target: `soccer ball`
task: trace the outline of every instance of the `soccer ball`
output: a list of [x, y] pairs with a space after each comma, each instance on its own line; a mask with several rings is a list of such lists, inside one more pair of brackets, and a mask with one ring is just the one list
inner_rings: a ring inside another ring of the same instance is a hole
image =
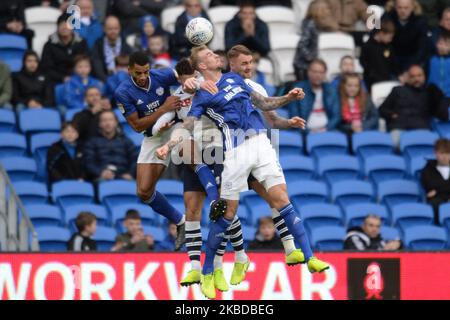
[[209, 20], [204, 18], [200, 17], [199, 18], [195, 18], [190, 21], [187, 25], [185, 31], [186, 36], [189, 41], [194, 45], [198, 46], [203, 45], [207, 43], [212, 40], [213, 34], [213, 27]]

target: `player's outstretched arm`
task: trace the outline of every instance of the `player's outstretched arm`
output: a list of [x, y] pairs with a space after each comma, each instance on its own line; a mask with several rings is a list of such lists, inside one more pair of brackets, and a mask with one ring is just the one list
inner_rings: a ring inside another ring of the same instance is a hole
[[279, 97], [265, 97], [253, 90], [251, 94], [252, 103], [258, 108], [264, 111], [269, 111], [274, 110], [283, 106], [293, 101], [297, 100], [301, 100], [304, 98], [305, 94], [301, 88], [294, 88], [287, 94], [283, 96]]
[[263, 112], [263, 114], [265, 118], [271, 127], [275, 129], [285, 129], [294, 128], [305, 129], [306, 125], [306, 121], [303, 119], [299, 117], [293, 117], [289, 119], [282, 117], [281, 116], [277, 114], [277, 112], [273, 110], [274, 111], [267, 111]]
[[176, 129], [172, 134], [171, 140], [167, 142], [167, 143], [156, 150], [156, 154], [159, 159], [166, 159], [169, 154], [171, 150], [184, 141], [189, 139], [192, 135], [193, 130], [195, 122], [198, 118], [190, 116], [185, 119], [181, 128]]

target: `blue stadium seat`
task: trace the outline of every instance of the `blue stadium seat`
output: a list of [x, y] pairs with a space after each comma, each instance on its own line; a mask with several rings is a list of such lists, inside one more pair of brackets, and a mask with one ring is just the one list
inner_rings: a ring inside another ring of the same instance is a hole
[[308, 134], [307, 139], [307, 150], [308, 154], [313, 155], [317, 160], [327, 155], [344, 154], [348, 153], [348, 144], [347, 137], [343, 133], [337, 132], [325, 132], [321, 133], [312, 133]]
[[361, 226], [365, 218], [369, 214], [374, 214], [380, 217], [383, 224], [387, 225], [390, 221], [388, 212], [385, 206], [383, 205], [372, 203], [356, 203], [358, 204], [353, 204], [346, 207], [345, 212], [345, 222], [348, 227]]
[[450, 132], [450, 121], [442, 121], [435, 119], [434, 118], [432, 124], [435, 132], [436, 130], [440, 136], [441, 137], [447, 137]]
[[0, 158], [18, 156], [25, 156], [27, 152], [27, 144], [25, 136], [20, 134], [14, 133], [0, 133]]
[[394, 149], [393, 142], [390, 134], [377, 131], [363, 131], [365, 132], [356, 133], [352, 135], [352, 148], [354, 153], [363, 160], [371, 156], [377, 155], [388, 154], [394, 154]]
[[24, 205], [37, 204], [44, 204], [48, 203], [48, 193], [46, 185], [43, 183], [31, 181], [25, 181], [27, 182], [21, 181], [23, 182], [18, 182], [14, 183], [14, 187], [15, 191], [20, 198]]
[[417, 183], [412, 181], [406, 180], [390, 180], [388, 181], [380, 182], [377, 187], [378, 191], [378, 198], [382, 204], [386, 204], [391, 211], [394, 206], [401, 203], [412, 202], [420, 202], [420, 194], [419, 189]]
[[151, 235], [153, 238], [155, 242], [159, 242], [163, 241], [167, 234], [167, 231], [162, 228], [163, 227], [147, 226], [143, 226], [144, 234], [147, 235]]
[[82, 204], [89, 204], [94, 203], [95, 200], [94, 189], [92, 184], [88, 182], [84, 182], [75, 180], [64, 180], [53, 183], [51, 187], [52, 193], [52, 198], [53, 202], [58, 204], [62, 207], [68, 207], [73, 205]]
[[405, 231], [404, 241], [407, 248], [414, 250], [444, 250], [447, 245], [447, 237], [446, 233], [444, 229], [440, 227], [428, 225], [422, 226], [416, 226], [408, 228]]
[[287, 130], [283, 131], [279, 131], [279, 154], [288, 155], [299, 155], [303, 153], [303, 142], [301, 134], [299, 132], [289, 131], [285, 131]]
[[247, 208], [250, 212], [252, 208], [252, 207], [265, 205], [266, 203], [256, 192], [252, 190], [247, 190], [249, 191], [243, 192], [240, 195], [241, 203], [242, 203], [247, 206]]
[[422, 156], [433, 156], [433, 151], [434, 143], [439, 137], [436, 133], [426, 130], [413, 130], [411, 131], [406, 131], [401, 134], [400, 141], [400, 149], [403, 154], [411, 159], [415, 157]]
[[358, 179], [360, 175], [360, 169], [358, 159], [355, 157], [347, 155], [332, 155], [319, 158], [318, 165], [318, 174], [323, 177], [330, 186], [333, 183], [345, 180], [349, 180]]
[[92, 239], [96, 241], [97, 247], [97, 251], [111, 251], [111, 250], [115, 243], [115, 239], [117, 235], [117, 231], [113, 228], [102, 226], [97, 226], [96, 232], [95, 233], [92, 238]]
[[[255, 239], [256, 231], [257, 233], [257, 227], [247, 226], [243, 228], [242, 229], [242, 234], [244, 242], [247, 244]], [[206, 239], [208, 238], [203, 238]]]
[[0, 59], [9, 66], [11, 72], [19, 72], [22, 68], [22, 63], [23, 55], [28, 48], [27, 43], [25, 37], [9, 34], [0, 34]]
[[15, 132], [16, 130], [16, 120], [14, 112], [12, 110], [4, 109], [0, 109], [0, 133], [9, 132]]
[[422, 156], [412, 158], [409, 165], [409, 175], [417, 180], [419, 180], [421, 171], [425, 167], [427, 160], [426, 158]]
[[323, 227], [319, 227], [311, 230], [311, 238], [312, 246], [318, 250], [323, 251], [339, 251], [343, 249], [343, 243], [346, 233], [345, 228], [338, 226], [325, 226]]
[[105, 226], [109, 225], [109, 220], [107, 211], [105, 207], [101, 205], [93, 204], [83, 204], [79, 205], [73, 205], [62, 208], [64, 209], [64, 222], [66, 226], [70, 228], [72, 232], [77, 232], [77, 229], [75, 225], [75, 220], [79, 214], [79, 213], [84, 212], [89, 212], [95, 215], [97, 219], [97, 224], [101, 226]]
[[401, 236], [399, 230], [395, 227], [382, 226], [380, 231], [381, 235], [381, 236], [385, 241], [400, 240], [401, 240]]
[[439, 220], [440, 224], [446, 228], [450, 237], [450, 203], [444, 203], [446, 204], [441, 204], [439, 208]]
[[343, 210], [349, 205], [359, 203], [363, 203], [370, 202], [374, 200], [374, 194], [372, 185], [368, 182], [357, 180], [347, 180], [334, 183], [331, 185], [331, 189], [332, 199], [336, 204], [340, 205]]
[[156, 190], [163, 194], [169, 201], [169, 202], [181, 212], [183, 213], [185, 211], [184, 202], [184, 198], [183, 194], [184, 190], [182, 182], [177, 180], [162, 179], [158, 181], [156, 186]]
[[[251, 225], [251, 216], [250, 212], [245, 205], [239, 205], [237, 212], [237, 214], [242, 224], [247, 225], [242, 227], [244, 228], [248, 225]], [[206, 217], [206, 223], [209, 219], [208, 216], [209, 212], [204, 212], [202, 218]], [[207, 223], [205, 224], [204, 222], [204, 225], [207, 225]]]
[[286, 181], [289, 184], [296, 181], [303, 180], [309, 180], [313, 178], [314, 174], [314, 165], [313, 160], [309, 157], [301, 156], [297, 156], [280, 154], [280, 159], [279, 157], [280, 165], [282, 166]]
[[320, 227], [327, 226], [338, 226], [342, 225], [343, 216], [340, 208], [336, 205], [328, 204], [322, 203], [324, 204], [313, 204], [305, 205], [301, 207], [300, 212], [301, 217], [304, 222], [305, 226], [310, 230]]
[[251, 213], [251, 220], [250, 225], [253, 226], [257, 226], [258, 222], [259, 219], [263, 217], [271, 217], [272, 215], [271, 209], [269, 205], [268, 204], [264, 202], [264, 203], [252, 206], [248, 208]]
[[392, 209], [392, 221], [394, 226], [398, 226], [403, 231], [410, 227], [418, 225], [431, 225], [433, 222], [433, 210], [431, 206], [427, 204], [419, 203], [404, 203], [396, 205]]
[[57, 206], [44, 204], [39, 205], [28, 205], [24, 207], [30, 219], [35, 227], [54, 226], [62, 226], [62, 215], [60, 210]]
[[310, 204], [315, 203], [324, 203], [328, 200], [329, 196], [327, 187], [325, 183], [320, 181], [310, 180], [303, 181], [291, 183], [288, 187], [288, 194], [291, 200], [295, 207], [299, 210], [302, 205]]
[[[25, 109], [19, 112], [19, 124], [21, 131], [28, 135], [41, 132], [60, 132], [61, 126], [61, 120], [59, 112], [55, 110], [46, 108], [42, 109]], [[37, 118], [40, 121], [36, 121]]]
[[126, 214], [127, 210], [133, 209], [139, 212], [141, 219], [143, 225], [148, 225], [159, 226], [159, 215], [152, 210], [148, 205], [133, 203], [128, 203], [130, 204], [125, 204], [113, 207], [111, 212], [112, 220], [112, 225], [118, 229], [122, 224]]
[[98, 189], [98, 194], [100, 202], [104, 203], [110, 210], [115, 206], [132, 202], [135, 203], [141, 203], [139, 199], [136, 194], [136, 184], [134, 181], [116, 180], [111, 181], [105, 181], [100, 183]]
[[35, 179], [37, 171], [36, 163], [34, 159], [26, 157], [10, 157], [6, 158], [2, 158], [1, 162], [8, 174], [12, 182], [23, 181], [31, 181]]
[[406, 166], [404, 158], [399, 156], [393, 155], [378, 155], [376, 156], [372, 156], [366, 159], [365, 164], [365, 173], [368, 178], [375, 184], [388, 180], [402, 179], [407, 176], [406, 170]]
[[[59, 106], [65, 105], [64, 104], [64, 97], [65, 85], [63, 84], [58, 84], [54, 87], [54, 91], [55, 97], [54, 97], [56, 105]], [[77, 110], [78, 112], [81, 110]]]
[[47, 227], [38, 227], [35, 229], [37, 233], [40, 247], [40, 251], [47, 252], [62, 252], [67, 251], [67, 243], [69, 240], [71, 235], [68, 229], [60, 227], [51, 226]]
[[69, 109], [67, 110], [66, 111], [66, 112], [64, 116], [65, 121], [67, 122], [71, 122], [74, 118], [75, 115], [80, 112], [80, 109]]
[[51, 146], [53, 144], [61, 139], [60, 133], [38, 133], [32, 135], [30, 139], [30, 150], [34, 157], [36, 161], [38, 172], [38, 177], [46, 182], [47, 179], [47, 171], [46, 166], [47, 156], [48, 150]]

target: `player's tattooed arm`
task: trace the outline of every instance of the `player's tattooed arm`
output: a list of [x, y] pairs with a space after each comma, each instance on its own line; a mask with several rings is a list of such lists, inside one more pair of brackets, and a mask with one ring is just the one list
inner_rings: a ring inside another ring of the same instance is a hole
[[266, 111], [262, 113], [271, 127], [275, 129], [282, 129], [297, 128], [304, 129], [306, 125], [306, 121], [303, 119], [299, 117], [293, 117], [289, 119], [279, 116], [276, 111]]
[[177, 129], [173, 132], [171, 140], [164, 145], [160, 147], [156, 150], [156, 155], [158, 158], [163, 160], [167, 158], [170, 153], [172, 149], [179, 145], [184, 141], [189, 139], [192, 135], [193, 130], [195, 122], [198, 119], [194, 117], [187, 117], [184, 121], [182, 127]]
[[266, 97], [254, 91], [252, 91], [251, 95], [252, 103], [258, 108], [264, 111], [269, 111], [274, 110], [283, 106], [295, 100], [302, 100], [305, 95], [301, 88], [296, 88], [291, 90], [288, 94], [280, 97]]

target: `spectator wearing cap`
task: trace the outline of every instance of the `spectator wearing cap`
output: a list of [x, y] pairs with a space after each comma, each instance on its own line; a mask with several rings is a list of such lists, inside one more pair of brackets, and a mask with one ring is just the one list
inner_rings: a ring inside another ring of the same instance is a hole
[[97, 249], [96, 241], [91, 238], [96, 232], [97, 223], [96, 216], [89, 212], [80, 212], [75, 221], [75, 224], [78, 230], [78, 232], [72, 235], [72, 236], [68, 243], [67, 247], [68, 251], [80, 252], [85, 251], [96, 251]]
[[108, 16], [104, 22], [104, 30], [105, 36], [100, 38], [96, 41], [92, 50], [93, 71], [93, 75], [98, 79], [105, 82], [108, 76], [114, 74], [115, 68], [115, 58], [120, 55], [128, 55], [132, 53], [132, 49], [121, 36], [121, 27], [119, 19], [114, 16]]
[[83, 54], [88, 54], [88, 49], [86, 41], [73, 31], [67, 22], [70, 17], [68, 14], [62, 14], [57, 21], [57, 31], [49, 37], [49, 39], [43, 49], [41, 65], [42, 70], [46, 71], [48, 80], [54, 83], [60, 83], [68, 80], [73, 69], [73, 60], [75, 56]]
[[434, 148], [435, 160], [428, 160], [426, 165], [422, 171], [420, 179], [423, 187], [426, 193], [427, 202], [433, 206], [434, 212], [434, 218], [435, 224], [439, 225], [439, 207], [441, 204], [449, 202], [450, 198], [450, 141], [447, 139], [439, 139], [435, 144]]
[[136, 34], [134, 45], [133, 49], [145, 51], [148, 47], [148, 40], [151, 36], [156, 35], [164, 35], [168, 40], [170, 34], [162, 29], [160, 25], [157, 17], [152, 15], [145, 15], [140, 20], [140, 32]]
[[431, 57], [429, 64], [429, 74], [428, 83], [434, 84], [441, 89], [447, 98], [450, 98], [450, 32], [442, 32], [439, 36], [436, 45], [436, 54]]
[[381, 220], [379, 216], [370, 214], [365, 217], [365, 218], [362, 226], [352, 227], [348, 229], [344, 242], [344, 250], [369, 251], [367, 250], [388, 251], [394, 251], [402, 248], [402, 242], [398, 239], [389, 241], [385, 241], [382, 237], [380, 232], [381, 228]]
[[27, 40], [28, 48], [31, 49], [32, 47], [32, 40], [34, 36], [34, 31], [26, 28], [25, 14], [24, 10], [25, 8], [23, 0], [2, 0], [0, 3], [0, 33], [8, 33], [21, 36]]
[[172, 38], [171, 42], [172, 50], [172, 54], [175, 58], [180, 59], [186, 57], [190, 55], [190, 51], [193, 46], [185, 36], [185, 30], [188, 23], [193, 19], [200, 17], [202, 17], [209, 20], [209, 17], [206, 12], [202, 7], [200, 0], [184, 0], [183, 4], [185, 8], [184, 12], [177, 18], [175, 25], [175, 31]]
[[269, 53], [270, 49], [269, 29], [267, 24], [259, 18], [257, 18], [255, 4], [251, 1], [243, 1], [240, 3], [239, 12], [225, 25], [225, 46], [227, 51], [236, 45], [243, 45], [252, 51], [257, 52], [262, 56], [265, 56]]
[[75, 31], [77, 33], [86, 41], [89, 49], [92, 49], [96, 41], [103, 36], [103, 28], [101, 22], [97, 18], [94, 11], [94, 4], [92, 0], [79, 0], [75, 3], [80, 7], [80, 28], [76, 28]]
[[274, 225], [273, 219], [270, 217], [263, 217], [259, 219], [258, 226], [258, 230], [255, 236], [255, 239], [249, 243], [248, 248], [249, 251], [256, 251], [275, 250], [279, 250], [283, 248], [282, 242], [276, 233], [276, 229]]

